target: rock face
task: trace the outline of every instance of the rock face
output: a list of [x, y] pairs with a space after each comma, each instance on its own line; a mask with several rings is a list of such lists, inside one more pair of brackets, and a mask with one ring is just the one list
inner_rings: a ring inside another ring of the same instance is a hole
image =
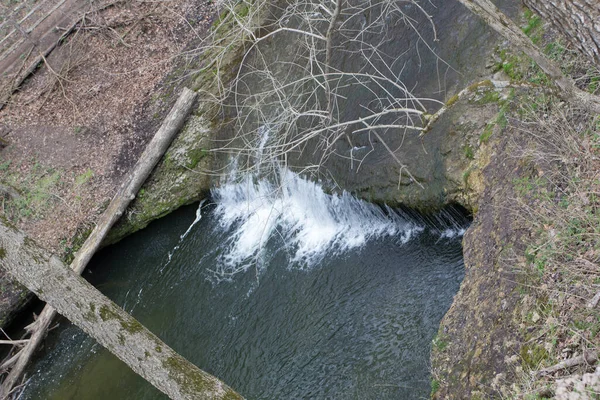
[[[457, 201], [470, 207], [469, 195], [463, 192], [465, 185], [463, 175], [467, 170], [482, 127], [490, 117], [491, 109], [486, 109], [485, 98], [476, 109], [459, 104], [434, 125], [432, 130], [420, 138], [417, 132], [391, 129], [381, 135], [385, 145], [371, 135], [351, 135], [335, 143], [333, 153], [320, 168], [319, 176], [331, 190], [344, 190], [371, 201], [393, 205], [401, 204], [427, 212], [432, 212], [451, 202]], [[428, 21], [416, 18], [415, 29], [394, 30], [390, 35], [403, 38], [389, 50], [403, 56], [395, 62], [404, 66], [400, 78], [416, 97], [435, 99], [444, 103], [454, 103], [456, 94], [470, 85], [486, 80], [493, 73], [488, 67], [496, 46], [500, 43], [499, 37], [481, 21], [456, 1], [444, 1], [443, 5], [433, 2], [427, 10], [436, 25], [437, 42]], [[341, 108], [347, 113], [352, 110], [358, 111], [371, 101], [364, 92], [343, 93], [347, 99]], [[319, 163], [318, 143], [301, 153], [296, 163], [300, 168]], [[495, 2], [508, 15], [516, 16], [519, 2], [507, 0]], [[424, 101], [428, 106], [428, 112], [433, 113], [442, 105]], [[338, 65], [341, 70], [348, 69], [349, 65]], [[398, 162], [389, 154], [392, 148]], [[344, 59], [352, 68], [354, 63]], [[423, 43], [432, 46], [428, 50]]]
[[490, 141], [486, 150], [487, 165], [479, 172], [481, 185], [478, 189], [479, 194], [473, 223], [465, 235], [463, 243], [466, 274], [452, 305], [443, 320], [432, 350], [432, 362], [433, 374], [441, 389], [434, 396], [441, 399], [490, 398], [500, 395], [502, 386], [511, 380], [509, 365], [519, 360], [510, 358], [519, 353], [520, 341], [516, 319], [519, 307], [519, 297], [514, 294], [518, 281], [515, 271], [510, 269], [503, 260], [522, 250], [522, 238], [530, 234], [524, 219], [516, 218], [510, 210], [510, 199], [514, 197], [514, 177], [519, 175], [519, 167], [517, 159], [509, 156], [509, 142], [515, 139], [513, 133], [499, 132]]

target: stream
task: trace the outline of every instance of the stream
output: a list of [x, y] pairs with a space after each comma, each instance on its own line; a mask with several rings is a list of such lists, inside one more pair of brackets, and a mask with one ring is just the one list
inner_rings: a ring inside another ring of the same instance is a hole
[[[356, 199], [347, 194], [332, 196], [324, 193], [319, 186], [288, 172], [285, 185], [276, 187], [260, 180], [227, 185], [213, 192], [213, 202], [186, 207], [152, 224], [146, 229], [96, 254], [85, 277], [187, 359], [228, 383], [248, 399], [426, 399], [430, 386], [428, 363], [431, 342], [464, 274], [460, 239], [468, 221], [452, 209], [430, 220], [397, 210], [385, 209]], [[167, 398], [74, 326], [62, 319], [59, 327], [51, 332], [44, 351], [30, 371], [32, 375], [22, 399], [162, 399]]]

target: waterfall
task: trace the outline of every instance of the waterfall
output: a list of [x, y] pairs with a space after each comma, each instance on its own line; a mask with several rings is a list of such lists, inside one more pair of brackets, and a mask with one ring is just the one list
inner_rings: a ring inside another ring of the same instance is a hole
[[[247, 172], [241, 177], [237, 170], [238, 158], [233, 159], [232, 168], [225, 183], [211, 191], [216, 206], [215, 216], [219, 222], [219, 232], [214, 233], [223, 237], [217, 266], [213, 271], [217, 280], [229, 279], [234, 275], [253, 266], [260, 270], [279, 250], [285, 251], [289, 266], [302, 269], [314, 268], [325, 256], [338, 256], [350, 250], [360, 248], [370, 240], [392, 236], [399, 245], [406, 243], [427, 228], [441, 240], [448, 240], [463, 235], [466, 223], [450, 213], [446, 212], [427, 218], [380, 206], [358, 199], [346, 192], [339, 194], [326, 194], [320, 184], [308, 180], [284, 167], [271, 155], [269, 150], [273, 136], [271, 127], [264, 125], [257, 130], [254, 148], [252, 173]], [[269, 249], [268, 242], [279, 240], [275, 250]]]
[[216, 274], [226, 278], [253, 265], [260, 264], [266, 255], [265, 250], [269, 241], [276, 237], [280, 238], [291, 263], [299, 268], [309, 269], [318, 264], [325, 255], [336, 256], [349, 250], [362, 247], [368, 240], [385, 236], [394, 236], [399, 243], [405, 243], [425, 228], [396, 212], [386, 212], [381, 207], [355, 198], [345, 192], [341, 194], [326, 194], [318, 183], [309, 181], [286, 169], [280, 168], [280, 182], [274, 183], [268, 180], [247, 176], [240, 182], [226, 184], [212, 191], [212, 196], [217, 206], [215, 212], [222, 230], [228, 232], [223, 246], [224, 250]]

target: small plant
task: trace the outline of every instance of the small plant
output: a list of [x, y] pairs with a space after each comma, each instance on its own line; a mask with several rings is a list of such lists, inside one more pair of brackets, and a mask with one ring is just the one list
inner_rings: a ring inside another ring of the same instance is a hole
[[464, 154], [466, 158], [470, 159], [474, 159], [474, 152], [473, 148], [469, 145], [466, 145], [464, 148]]
[[557, 61], [561, 60], [566, 51], [565, 47], [561, 44], [557, 42], [551, 42], [546, 45], [544, 49], [544, 53], [553, 60]]
[[446, 349], [449, 343], [441, 337], [439, 335], [434, 338], [432, 342], [432, 343], [434, 347], [437, 351], [442, 352]]
[[431, 382], [431, 396], [435, 395], [438, 391], [440, 387], [440, 383], [438, 380], [434, 379]]
[[493, 133], [494, 125], [496, 124], [488, 123], [484, 129], [484, 131], [480, 136], [480, 141], [483, 143], [487, 143], [492, 135]]
[[76, 186], [80, 186], [86, 183], [91, 179], [94, 177], [94, 173], [90, 168], [83, 173], [79, 175], [75, 178], [75, 182]]

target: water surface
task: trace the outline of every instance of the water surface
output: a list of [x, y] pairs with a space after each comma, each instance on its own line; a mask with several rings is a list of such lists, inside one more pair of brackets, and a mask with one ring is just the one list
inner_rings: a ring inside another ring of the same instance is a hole
[[[427, 399], [430, 387], [428, 362], [431, 342], [463, 276], [460, 228], [434, 229], [391, 210], [384, 210], [348, 197], [323, 195], [314, 187], [292, 179], [288, 198], [267, 195], [273, 190], [248, 183], [255, 193], [226, 188], [214, 195], [220, 206], [205, 205], [200, 221], [188, 230], [196, 215], [196, 206], [182, 209], [97, 255], [86, 278], [191, 362], [220, 378], [249, 399]], [[80, 331], [63, 320], [60, 328], [52, 333], [45, 353], [34, 367], [34, 374], [23, 399], [162, 399], [167, 398]], [[298, 200], [294, 212], [289, 211], [294, 197], [315, 190], [306, 200]], [[243, 236], [255, 228], [263, 234], [252, 233], [255, 244], [245, 243]]]

